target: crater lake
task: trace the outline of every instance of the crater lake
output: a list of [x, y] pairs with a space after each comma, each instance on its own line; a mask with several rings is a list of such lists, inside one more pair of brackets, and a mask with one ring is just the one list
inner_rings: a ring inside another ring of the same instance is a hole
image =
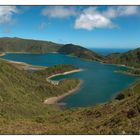
[[34, 65], [45, 66], [52, 66], [58, 64], [71, 64], [83, 70], [79, 72], [66, 75], [62, 75], [51, 78], [54, 80], [61, 80], [65, 78], [79, 78], [84, 81], [83, 82], [80, 89], [78, 90], [73, 94], [65, 98], [60, 102], [63, 103], [68, 107], [79, 107], [92, 106], [100, 103], [104, 103], [108, 101], [111, 101], [115, 96], [117, 94], [128, 87], [138, 79], [138, 77], [116, 73], [115, 71], [119, 70], [126, 69], [125, 67], [117, 66], [109, 64], [103, 64], [99, 62], [91, 61], [84, 60], [76, 57], [73, 57], [57, 53], [39, 54], [24, 54], [12, 53], [8, 53], [5, 55], [0, 57], [1, 58], [9, 60], [23, 62]]

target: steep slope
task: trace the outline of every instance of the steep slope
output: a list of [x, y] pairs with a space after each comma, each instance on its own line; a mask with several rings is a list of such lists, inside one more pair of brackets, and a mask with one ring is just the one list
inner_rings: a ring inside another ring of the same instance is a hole
[[108, 103], [98, 105], [94, 107], [57, 110], [52, 106], [46, 106], [42, 103], [46, 97], [50, 97], [55, 96], [62, 94], [75, 87], [79, 83], [79, 79], [70, 79], [62, 81], [58, 86], [54, 86], [46, 81], [44, 77], [57, 73], [71, 70], [76, 68], [69, 65], [62, 65], [54, 66], [42, 71], [38, 71], [33, 73], [28, 72], [19, 70], [2, 60], [0, 62], [0, 134], [139, 134], [140, 126], [140, 81], [138, 81], [127, 89], [118, 94], [115, 99]]
[[108, 62], [118, 64], [122, 64], [128, 66], [135, 67], [136, 68], [140, 68], [140, 48], [137, 48], [137, 49], [129, 51], [125, 53], [116, 53], [109, 55], [106, 57], [108, 61]]
[[40, 53], [57, 52], [72, 55], [82, 58], [86, 59], [91, 60], [103, 61], [104, 59], [103, 57], [99, 55], [92, 51], [80, 46], [71, 44], [66, 44], [66, 45], [54, 43], [53, 42], [43, 41], [27, 39], [15, 38], [0, 38], [0, 52], [18, 52], [35, 53]]
[[60, 53], [62, 53], [75, 56], [82, 58], [84, 58], [90, 60], [102, 61], [105, 59], [103, 57], [94, 52], [90, 50], [77, 45], [71, 44], [67, 44], [63, 46], [57, 51]]
[[[55, 73], [63, 72], [75, 69], [75, 68], [70, 65], [61, 65], [50, 67], [49, 70], [47, 69], [42, 72], [31, 72], [23, 71], [19, 70], [12, 65], [8, 64], [4, 61], [0, 61], [0, 117], [9, 118], [9, 119], [24, 118], [30, 118], [35, 117], [39, 115], [43, 115], [47, 114], [47, 111], [43, 103], [46, 98], [60, 95], [76, 87], [76, 86], [79, 82], [79, 80], [77, 79], [70, 79], [59, 82], [59, 86], [55, 86], [50, 83], [46, 81], [46, 77], [48, 74], [48, 76]], [[51, 71], [52, 73], [49, 72]]]
[[[56, 111], [51, 110], [46, 116], [42, 114], [36, 118], [29, 118], [10, 120], [10, 121], [6, 118], [0, 117], [0, 133], [3, 134], [139, 134], [140, 126], [140, 80], [133, 85], [119, 94], [116, 98], [116, 100], [111, 101], [111, 102], [95, 106], [95, 107], [82, 108], [68, 109]], [[37, 109], [42, 110], [39, 105]], [[37, 114], [36, 113], [35, 111], [33, 115]]]
[[17, 37], [13, 38], [6, 37], [4, 38], [0, 38], [0, 52], [24, 52], [37, 53], [41, 53], [54, 52], [58, 50], [60, 46], [61, 45], [51, 42], [47, 41], [43, 41], [35, 40], [27, 39], [15, 38]]

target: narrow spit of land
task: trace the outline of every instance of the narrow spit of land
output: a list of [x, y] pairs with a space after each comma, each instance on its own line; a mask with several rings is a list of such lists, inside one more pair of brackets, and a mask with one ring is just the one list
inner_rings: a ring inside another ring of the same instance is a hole
[[13, 61], [0, 58], [1, 60], [5, 61], [5, 62], [10, 64], [17, 68], [17, 69], [22, 70], [42, 70], [48, 67], [40, 66], [36, 66], [28, 64], [23, 62]]
[[[42, 70], [48, 67], [35, 66], [22, 62], [7, 60], [3, 59], [1, 59], [7, 63], [11, 64], [12, 65], [20, 70]], [[45, 104], [56, 104], [61, 100], [67, 96], [71, 95], [72, 94], [79, 89], [80, 89], [80, 87], [83, 81], [81, 80], [80, 79], [80, 83], [73, 89], [67, 92], [62, 95], [55, 97], [51, 97], [45, 100], [44, 103]], [[51, 78], [59, 75], [66, 75], [68, 74], [82, 71], [82, 69], [77, 69], [73, 70], [62, 73], [55, 74], [50, 76], [45, 79], [52, 84], [57, 85], [59, 84], [59, 81], [55, 81], [51, 80]]]
[[[45, 100], [44, 103], [45, 104], [56, 104], [61, 100], [67, 96], [71, 95], [72, 94], [76, 91], [80, 89], [80, 87], [83, 82], [81, 79], [80, 82], [77, 86], [77, 87], [67, 92], [62, 95], [55, 97], [51, 97]], [[62, 73], [55, 74], [50, 76], [45, 79], [52, 84], [57, 85], [59, 84], [59, 81], [50, 80], [52, 79], [50, 78], [61, 75], [66, 75], [72, 73], [79, 72], [83, 70], [81, 69], [76, 69], [74, 70], [73, 70]]]
[[80, 80], [80, 83], [77, 85], [78, 86], [73, 89], [67, 92], [62, 95], [54, 97], [47, 98], [44, 102], [44, 104], [49, 104], [47, 105], [56, 104], [63, 99], [68, 96], [72, 94], [76, 91], [80, 89], [80, 87], [83, 82], [84, 81]]
[[46, 78], [49, 79], [50, 79], [56, 76], [63, 75], [65, 75], [78, 72], [83, 71], [83, 69], [77, 69], [69, 71], [63, 73], [59, 73], [52, 75]]
[[6, 54], [4, 53], [0, 53], [0, 56], [4, 56]]

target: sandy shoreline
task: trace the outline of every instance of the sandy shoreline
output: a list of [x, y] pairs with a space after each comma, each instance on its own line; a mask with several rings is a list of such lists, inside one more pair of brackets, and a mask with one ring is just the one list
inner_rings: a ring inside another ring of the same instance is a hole
[[113, 63], [115, 64], [111, 63], [104, 63], [108, 65], [113, 65], [119, 67], [123, 67], [131, 69], [135, 69], [135, 67], [127, 66], [124, 64], [117, 64]]
[[129, 72], [121, 71], [114, 71], [114, 72], [127, 75], [133, 76], [140, 77], [140, 74], [134, 74]]
[[82, 83], [82, 80], [80, 80], [80, 83], [73, 89], [67, 92], [62, 95], [54, 97], [47, 98], [44, 102], [44, 104], [51, 105], [52, 104], [56, 104], [64, 98], [72, 94], [76, 91], [79, 90]]
[[54, 85], [58, 85], [59, 83], [59, 81], [52, 80], [51, 78], [57, 76], [61, 75], [65, 75], [78, 72], [83, 71], [83, 69], [77, 69], [69, 71], [62, 73], [58, 73], [50, 76], [46, 78], [47, 82], [48, 82]]
[[7, 54], [41, 54], [39, 53], [26, 52], [0, 52], [0, 56], [3, 56]]
[[77, 69], [69, 71], [63, 73], [59, 73], [52, 75], [46, 78], [50, 80], [52, 78], [56, 76], [63, 75], [65, 75], [78, 72], [83, 71], [83, 69]]
[[1, 56], [7, 55], [4, 53], [0, 53], [0, 57]]
[[34, 66], [24, 62], [13, 61], [0, 58], [2, 60], [12, 65], [18, 69], [21, 70], [42, 70], [48, 67], [40, 66]]

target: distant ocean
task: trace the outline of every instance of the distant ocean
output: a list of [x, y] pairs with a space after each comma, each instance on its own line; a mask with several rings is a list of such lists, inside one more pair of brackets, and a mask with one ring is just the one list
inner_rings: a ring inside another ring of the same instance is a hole
[[95, 52], [105, 56], [112, 53], [121, 53], [126, 52], [132, 49], [129, 48], [91, 48], [89, 49]]

